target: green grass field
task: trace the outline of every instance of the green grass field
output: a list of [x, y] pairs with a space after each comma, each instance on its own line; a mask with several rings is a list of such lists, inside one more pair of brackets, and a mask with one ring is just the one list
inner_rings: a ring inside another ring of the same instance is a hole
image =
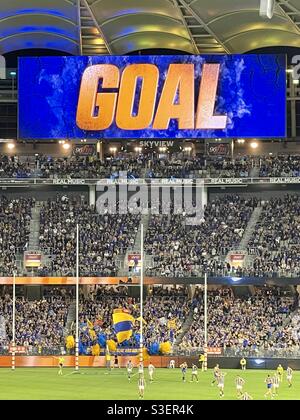
[[[26, 368], [26, 369], [17, 368], [13, 373], [10, 369], [0, 369], [0, 399], [29, 399], [42, 400], [46, 399], [53, 400], [61, 399], [84, 400], [90, 399], [119, 400], [138, 400], [137, 383], [138, 377], [136, 373], [129, 384], [125, 369], [114, 369], [109, 375], [105, 369], [81, 369], [79, 373], [74, 374], [73, 369], [64, 369], [63, 376], [58, 376], [57, 369]], [[190, 399], [201, 400], [219, 400], [218, 390], [216, 386], [211, 386], [212, 371], [199, 374], [199, 383], [190, 383], [190, 370], [189, 370], [186, 383], [182, 383], [180, 370], [156, 369], [154, 381], [151, 385], [148, 380], [148, 372], [146, 372], [146, 382], [145, 399], [178, 400]], [[245, 389], [255, 400], [263, 399], [266, 388], [264, 381], [267, 374], [272, 372], [254, 370], [243, 372], [228, 369], [225, 384], [225, 399], [237, 400], [234, 381], [238, 372], [246, 381]], [[293, 386], [289, 389], [285, 379], [279, 390], [279, 395], [276, 399], [289, 400], [300, 399], [300, 372], [294, 372]]]

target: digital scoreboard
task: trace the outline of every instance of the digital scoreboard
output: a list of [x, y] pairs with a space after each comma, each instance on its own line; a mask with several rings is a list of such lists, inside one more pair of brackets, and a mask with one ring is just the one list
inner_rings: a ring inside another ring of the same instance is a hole
[[142, 139], [161, 138], [231, 138], [286, 137], [286, 57], [282, 55], [202, 55], [197, 56], [132, 56], [62, 57], [27, 57], [19, 59], [19, 139], [59, 139], [138, 138]]

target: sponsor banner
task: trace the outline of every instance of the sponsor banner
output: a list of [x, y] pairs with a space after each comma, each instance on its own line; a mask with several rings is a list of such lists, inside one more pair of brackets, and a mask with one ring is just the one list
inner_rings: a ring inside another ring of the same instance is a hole
[[286, 55], [254, 55], [124, 56], [34, 57], [19, 57], [18, 89], [19, 105], [19, 139], [96, 139], [103, 138], [112, 139], [133, 138], [138, 139], [247, 138], [286, 137]]
[[232, 148], [230, 143], [226, 143], [222, 142], [224, 143], [207, 143], [206, 146], [206, 152], [209, 157], [230, 157]]
[[56, 178], [54, 179], [53, 180], [53, 184], [56, 185], [84, 185], [86, 184], [86, 180], [84, 179], [72, 179]]
[[230, 262], [231, 266], [236, 268], [241, 267], [242, 267], [245, 261], [246, 255], [244, 254], [237, 254], [239, 253], [230, 255]]
[[204, 183], [209, 184], [220, 185], [229, 184], [245, 184], [245, 181], [247, 184], [247, 179], [245, 178], [215, 178], [217, 179], [209, 178], [211, 179], [206, 179]]
[[96, 154], [96, 146], [92, 144], [86, 144], [82, 145], [75, 145], [74, 149], [73, 150], [73, 154], [77, 156], [92, 156]]
[[[76, 277], [16, 277], [16, 284], [19, 285], [76, 285]], [[79, 280], [80, 285], [96, 285], [100, 284], [107, 285], [113, 285], [126, 284], [130, 285], [139, 284], [140, 280], [138, 277], [80, 277]], [[13, 277], [0, 277], [0, 285], [13, 285]]]
[[26, 347], [24, 346], [12, 346], [12, 344], [9, 348], [9, 353], [13, 353], [15, 351], [16, 354], [26, 354]]
[[[228, 275], [208, 278], [208, 283], [214, 285], [256, 285], [277, 284], [278, 286], [291, 285], [299, 285], [299, 277], [288, 277], [283, 273], [276, 278], [260, 277], [233, 277]], [[140, 282], [140, 276], [133, 276], [131, 277], [84, 277], [79, 279], [79, 285], [118, 285], [139, 286]], [[76, 277], [16, 277], [16, 285], [62, 285], [66, 286], [71, 285], [76, 285]], [[145, 276], [145, 285], [160, 285], [164, 284], [168, 285], [185, 284], [204, 284], [204, 274], [196, 277], [165, 277], [155, 276], [151, 277]], [[0, 277], [0, 285], [13, 285], [13, 277]]]
[[207, 354], [210, 355], [221, 355], [222, 353], [222, 349], [220, 348], [208, 347], [207, 350]]
[[72, 186], [95, 185], [140, 185], [144, 184], [155, 185], [176, 185], [180, 184], [185, 185], [201, 185], [205, 186], [222, 185], [244, 185], [267, 184], [276, 184], [280, 185], [285, 184], [300, 184], [300, 177], [295, 177], [287, 178], [283, 177], [281, 178], [208, 178], [186, 179], [121, 179], [123, 178], [117, 179], [66, 179], [62, 178], [50, 179], [0, 179], [0, 185], [5, 186], [12, 186], [21, 185], [25, 186], [44, 185], [68, 185]]
[[24, 256], [24, 266], [27, 268], [37, 268], [41, 266], [42, 255], [39, 253], [25, 253]]
[[141, 254], [135, 253], [133, 254], [128, 254], [128, 267], [131, 268], [141, 268]]
[[[74, 368], [75, 364], [75, 356], [59, 355], [54, 356], [16, 356], [16, 367], [58, 367], [58, 357], [64, 357], [64, 366]], [[169, 366], [171, 360], [175, 360], [175, 366], [179, 367], [182, 362], [187, 361], [190, 366], [197, 361], [198, 357], [192, 357], [184, 356], [180, 357], [176, 356], [151, 356], [151, 361], [156, 368], [165, 368]], [[106, 360], [105, 356], [79, 356], [79, 364], [80, 368], [89, 367], [106, 368]], [[119, 365], [125, 368], [130, 359], [134, 364], [138, 365], [138, 360], [131, 357], [136, 355], [133, 353], [129, 355], [121, 355], [119, 358]], [[11, 367], [11, 356], [0, 356], [0, 367]], [[144, 360], [144, 366], [148, 367], [150, 360]]]
[[270, 183], [277, 184], [296, 184], [300, 183], [300, 177], [280, 177], [278, 178], [270, 178]]
[[244, 261], [244, 260], [246, 256], [245, 254], [232, 254], [230, 257], [230, 259], [232, 262], [237, 261]]

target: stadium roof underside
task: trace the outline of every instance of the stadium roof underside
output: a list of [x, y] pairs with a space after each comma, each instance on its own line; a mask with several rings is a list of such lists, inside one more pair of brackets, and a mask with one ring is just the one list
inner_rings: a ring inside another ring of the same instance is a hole
[[59, 50], [71, 54], [123, 54], [146, 49], [169, 49], [179, 50], [189, 53], [241, 53], [262, 47], [283, 46], [300, 47], [300, 0], [277, 0], [273, 19], [264, 19], [259, 16], [259, 0], [83, 0], [15, 0], [0, 2], [0, 54], [17, 50], [38, 48]]

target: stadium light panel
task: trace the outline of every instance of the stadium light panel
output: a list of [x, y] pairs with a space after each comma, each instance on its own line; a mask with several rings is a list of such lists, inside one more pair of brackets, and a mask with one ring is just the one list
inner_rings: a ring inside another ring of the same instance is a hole
[[261, 17], [266, 18], [272, 19], [274, 13], [275, 5], [275, 0], [261, 0], [260, 3], [260, 11], [259, 13]]

